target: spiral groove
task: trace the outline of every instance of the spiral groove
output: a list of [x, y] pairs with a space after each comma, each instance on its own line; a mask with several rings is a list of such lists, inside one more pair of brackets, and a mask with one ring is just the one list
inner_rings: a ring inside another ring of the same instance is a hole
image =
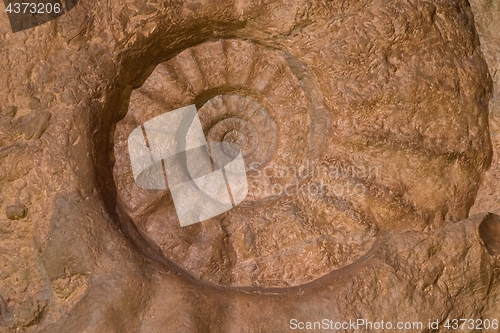
[[[283, 191], [278, 193], [274, 189], [300, 183], [301, 179], [297, 172], [281, 172], [285, 170], [298, 170], [307, 164], [321, 143], [326, 133], [319, 131], [323, 118], [318, 116], [318, 112], [324, 112], [323, 106], [314, 103], [309, 95], [314, 92], [315, 87], [304, 88], [304, 83], [298, 80], [296, 71], [298, 66], [283, 52], [266, 48], [250, 42], [238, 40], [222, 40], [215, 42], [205, 43], [185, 50], [170, 60], [159, 64], [143, 85], [132, 92], [128, 114], [117, 126], [115, 143], [115, 181], [118, 185], [118, 191], [132, 218], [144, 235], [161, 248], [165, 256], [195, 275], [218, 284], [238, 284], [249, 285], [257, 281], [266, 280], [273, 270], [273, 262], [280, 259], [270, 245], [259, 244], [260, 250], [240, 246], [241, 240], [231, 237], [228, 243], [227, 234], [240, 235], [245, 223], [259, 229], [259, 220], [249, 219], [245, 222], [245, 210], [251, 210], [257, 219], [274, 204], [281, 213], [276, 224], [267, 231], [282, 237], [280, 230], [294, 224], [297, 217], [290, 213], [290, 200]], [[128, 164], [125, 139], [132, 129], [161, 114], [190, 104], [196, 104], [199, 117], [207, 142], [230, 142], [238, 145], [244, 158], [249, 186], [247, 198], [240, 204], [229, 212], [196, 225], [179, 228], [169, 191], [144, 191], [134, 184]], [[255, 261], [262, 271], [256, 273], [250, 269]], [[259, 253], [265, 257], [259, 259]]]

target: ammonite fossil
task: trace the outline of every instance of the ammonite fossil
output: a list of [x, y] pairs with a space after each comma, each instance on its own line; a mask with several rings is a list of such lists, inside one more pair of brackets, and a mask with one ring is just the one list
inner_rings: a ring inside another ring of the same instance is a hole
[[[104, 3], [82, 2], [62, 19], [13, 35], [4, 20], [1, 43], [0, 145], [1, 211], [0, 325], [3, 331], [76, 332], [284, 332], [290, 327], [292, 318], [314, 322], [327, 318], [338, 322], [356, 318], [374, 321], [406, 321], [427, 323], [430, 318], [493, 318], [499, 313], [497, 216], [487, 215], [465, 219], [476, 194], [479, 179], [490, 163], [492, 154], [487, 121], [491, 79], [481, 53], [468, 0], [314, 1], [237, 1], [113, 1]], [[127, 151], [127, 136], [135, 128], [161, 114], [195, 103], [208, 141], [231, 142], [239, 146], [245, 157], [250, 194], [239, 206], [210, 220], [180, 228], [169, 190], [143, 190], [135, 185]]]
[[[250, 42], [234, 40], [220, 40], [199, 45], [183, 52], [169, 61], [159, 64], [143, 86], [132, 93], [128, 114], [117, 126], [115, 155], [119, 157], [115, 166], [115, 176], [121, 198], [128, 206], [130, 214], [142, 233], [149, 239], [159, 245], [166, 256], [198, 277], [217, 283], [235, 285], [281, 286], [306, 282], [351, 262], [367, 250], [373, 239], [366, 233], [374, 231], [364, 225], [354, 243], [348, 240], [322, 219], [314, 221], [303, 208], [303, 196], [320, 195], [318, 185], [308, 186], [307, 180], [320, 166], [316, 161], [319, 155], [317, 151], [327, 138], [327, 132], [318, 133], [318, 128], [325, 127], [329, 117], [323, 105], [316, 105], [311, 96], [319, 87], [301, 85], [284, 52], [266, 48]], [[241, 147], [248, 173], [249, 193], [246, 200], [233, 210], [198, 225], [180, 228], [168, 191], [141, 190], [132, 180], [125, 140], [131, 130], [149, 119], [166, 112], [195, 102], [199, 109], [199, 116], [208, 142], [233, 142]], [[297, 264], [309, 267], [310, 273], [305, 276], [295, 276], [293, 266]]]
[[[275, 47], [237, 39], [223, 39], [201, 43], [158, 65], [143, 85], [132, 92], [128, 113], [117, 125], [115, 135], [115, 158], [114, 175], [120, 199], [139, 231], [150, 244], [160, 248], [164, 256], [200, 279], [227, 286], [294, 286], [311, 281], [329, 272], [354, 262], [369, 249], [379, 234], [392, 230], [424, 230], [465, 218], [477, 187], [474, 179], [465, 180], [471, 167], [484, 168], [488, 163], [488, 137], [478, 131], [486, 121], [483, 109], [476, 106], [470, 110], [471, 119], [463, 118], [455, 108], [471, 104], [467, 96], [454, 96], [453, 87], [459, 85], [466, 89], [478, 89], [472, 83], [474, 75], [468, 80], [450, 81], [445, 78], [447, 71], [469, 71], [465, 62], [454, 69], [433, 49], [429, 51], [441, 67], [426, 62], [422, 63], [390, 50], [390, 44], [377, 44], [380, 51], [339, 38], [350, 26], [360, 34], [369, 34], [367, 26], [358, 26], [363, 20], [346, 20], [345, 26], [328, 20], [315, 23]], [[131, 173], [126, 140], [132, 129], [162, 113], [195, 103], [207, 141], [234, 143], [241, 147], [248, 173], [249, 195], [236, 208], [202, 223], [183, 228], [179, 226], [169, 191], [142, 190], [135, 185]], [[432, 86], [420, 86], [401, 73], [419, 73], [409, 68], [418, 65], [442, 80], [435, 83], [440, 89], [435, 93]], [[398, 91], [399, 86], [406, 91], [420, 89], [422, 94], [436, 93], [437, 100], [410, 100]], [[307, 34], [314, 34], [325, 41], [325, 47], [309, 47]], [[342, 53], [365, 55], [349, 61]], [[487, 90], [475, 92], [486, 101]], [[437, 123], [447, 127], [446, 131], [435, 127]], [[464, 137], [469, 137], [471, 144], [462, 142]], [[429, 38], [439, 38], [436, 31]], [[465, 200], [467, 205], [457, 205]]]

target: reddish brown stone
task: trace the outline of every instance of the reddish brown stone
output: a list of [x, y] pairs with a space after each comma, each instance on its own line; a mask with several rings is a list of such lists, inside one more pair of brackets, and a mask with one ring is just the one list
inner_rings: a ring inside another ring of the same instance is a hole
[[[30, 209], [28, 215], [16, 221], [0, 216], [0, 332], [288, 332], [291, 319], [307, 321], [363, 319], [375, 322], [420, 322], [441, 321], [441, 326], [449, 319], [496, 319], [500, 310], [499, 265], [495, 225], [498, 202], [497, 69], [498, 9], [494, 3], [462, 0], [438, 1], [245, 1], [80, 3], [58, 20], [12, 34], [6, 14], [0, 20], [0, 205], [3, 212], [17, 200]], [[210, 220], [181, 229], [168, 191], [143, 190], [134, 185], [127, 149], [129, 131], [154, 116], [192, 103], [196, 104], [207, 138], [240, 143], [251, 169], [250, 178], [262, 181], [240, 206]], [[311, 195], [271, 196], [263, 190], [297, 180], [304, 186], [323, 185], [322, 191]], [[308, 163], [338, 174], [337, 178], [310, 172], [305, 176], [263, 177], [264, 168], [274, 176], [285, 167], [301, 167]], [[346, 192], [359, 182], [363, 193]]]

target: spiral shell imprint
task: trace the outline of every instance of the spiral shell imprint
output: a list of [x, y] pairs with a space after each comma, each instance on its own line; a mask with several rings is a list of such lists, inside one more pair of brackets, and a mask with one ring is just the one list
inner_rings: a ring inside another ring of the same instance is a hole
[[[304, 88], [304, 82], [298, 80], [296, 70], [299, 66], [283, 52], [266, 48], [250, 42], [238, 40], [221, 40], [216, 42], [208, 42], [185, 50], [170, 60], [159, 64], [143, 85], [132, 92], [128, 114], [117, 125], [115, 136], [115, 156], [114, 177], [120, 199], [127, 208], [130, 216], [146, 239], [160, 247], [165, 256], [197, 277], [217, 284], [232, 285], [285, 286], [304, 283], [351, 262], [339, 255], [339, 248], [322, 234], [326, 230], [312, 230], [304, 220], [299, 203], [286, 194], [287, 187], [300, 184], [303, 179], [299, 169], [308, 164], [326, 133], [317, 130], [322, 119], [313, 114], [324, 107], [314, 103], [315, 86]], [[158, 115], [195, 103], [207, 142], [230, 142], [238, 145], [244, 158], [249, 187], [246, 199], [234, 209], [201, 223], [180, 228], [169, 190], [143, 190], [134, 183], [127, 148], [127, 138], [133, 129]], [[308, 276], [296, 276], [292, 263], [305, 265]], [[264, 234], [275, 242], [265, 243], [258, 237]], [[335, 251], [338, 258], [326, 260]]]

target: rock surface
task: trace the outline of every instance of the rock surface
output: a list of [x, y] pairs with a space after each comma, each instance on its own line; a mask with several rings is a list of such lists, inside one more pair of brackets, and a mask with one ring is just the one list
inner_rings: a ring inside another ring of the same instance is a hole
[[27, 212], [26, 208], [23, 204], [19, 203], [14, 204], [6, 207], [6, 217], [11, 220], [17, 220], [25, 217]]
[[[98, 3], [82, 0], [71, 12], [39, 27], [12, 34], [5, 11], [0, 12], [0, 208], [4, 215], [0, 216], [0, 332], [288, 332], [291, 318], [303, 322], [327, 319], [341, 322], [360, 318], [374, 322], [423, 322], [422, 333], [429, 321], [440, 320], [442, 333], [447, 319], [500, 319], [499, 261], [496, 225], [499, 202], [498, 121], [499, 8], [497, 3], [459, 0], [439, 1], [296, 1], [292, 2], [216, 1], [122, 2]], [[351, 166], [378, 169], [375, 178], [360, 173], [326, 178], [310, 173], [300, 181], [307, 185], [324, 185], [318, 195], [268, 196], [263, 189], [288, 183], [295, 176], [263, 178], [243, 205], [220, 217], [185, 228], [177, 227], [168, 191], [161, 193], [136, 189], [127, 162], [126, 139], [130, 130], [155, 115], [189, 103], [197, 104], [207, 136], [221, 137], [236, 129], [239, 133], [226, 139], [260, 142], [248, 157], [261, 163], [254, 172], [310, 164], [344, 171]], [[248, 128], [252, 119], [224, 120], [235, 116], [223, 98], [256, 102], [263, 120]], [[363, 184], [364, 193], [334, 192], [334, 185], [345, 187]]]
[[471, 210], [471, 213], [477, 213], [483, 211], [500, 212], [500, 161], [499, 157], [500, 153], [500, 51], [500, 4], [495, 1], [481, 1], [471, 0], [471, 5], [475, 15], [475, 20], [477, 29], [481, 42], [481, 49], [489, 66], [490, 71], [494, 84], [493, 96], [489, 106], [490, 111], [489, 126], [493, 148], [493, 161], [483, 180], [474, 205]]

